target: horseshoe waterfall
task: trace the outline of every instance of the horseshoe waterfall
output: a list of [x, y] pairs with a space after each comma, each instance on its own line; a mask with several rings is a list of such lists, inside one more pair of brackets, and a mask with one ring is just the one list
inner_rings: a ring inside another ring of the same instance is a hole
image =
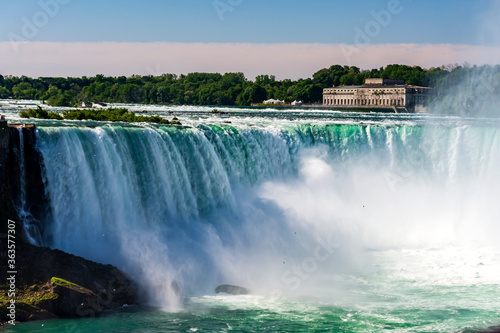
[[[184, 127], [80, 122], [38, 121], [35, 147], [41, 155], [40, 170], [46, 197], [46, 208], [40, 221], [30, 223], [26, 232], [32, 242], [120, 268], [137, 282], [145, 305], [94, 318], [74, 319], [82, 331], [245, 331], [352, 331], [445, 332], [483, 329], [499, 323], [500, 262], [499, 235], [500, 204], [500, 123], [493, 120], [414, 115], [381, 117], [377, 115], [302, 113], [287, 117], [262, 113], [228, 116], [191, 114], [189, 110], [178, 113]], [[214, 290], [220, 284], [240, 285], [251, 291], [248, 295], [216, 294]], [[62, 330], [68, 321], [45, 322], [46, 329]], [[30, 331], [41, 324], [36, 322], [9, 329], [16, 332]]]

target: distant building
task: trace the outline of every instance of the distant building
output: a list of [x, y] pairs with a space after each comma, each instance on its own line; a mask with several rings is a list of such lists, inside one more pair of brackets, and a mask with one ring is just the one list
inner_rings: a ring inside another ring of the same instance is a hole
[[280, 105], [284, 105], [285, 103], [285, 102], [278, 99], [279, 100], [273, 99], [268, 99], [270, 100], [266, 100], [261, 103], [265, 104], [269, 104]]
[[425, 106], [428, 98], [432, 92], [432, 88], [409, 85], [405, 84], [404, 80], [398, 80], [378, 78], [369, 78], [365, 80], [365, 84], [360, 86], [342, 86], [323, 89], [323, 106], [354, 108], [358, 107], [363, 108], [398, 108], [405, 109], [412, 112], [425, 112]]
[[107, 104], [102, 102], [90, 102], [86, 101], [88, 102], [83, 102], [81, 103], [81, 107], [86, 108], [103, 108], [107, 107]]
[[300, 106], [304, 104], [302, 103], [304, 102], [295, 100], [290, 104], [293, 106]]

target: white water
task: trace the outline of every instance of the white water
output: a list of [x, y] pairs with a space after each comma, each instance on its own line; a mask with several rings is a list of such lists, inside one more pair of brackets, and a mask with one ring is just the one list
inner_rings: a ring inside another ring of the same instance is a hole
[[45, 237], [51, 246], [98, 261], [116, 264], [141, 281], [151, 303], [175, 310], [181, 306], [170, 284], [176, 279], [186, 295], [212, 294], [215, 286], [222, 283], [239, 284], [276, 298], [305, 295], [349, 300], [345, 292], [357, 279], [380, 270], [398, 279], [417, 279], [425, 284], [480, 284], [499, 283], [497, 242], [498, 236], [500, 162], [499, 129], [491, 127], [438, 127], [337, 125], [308, 126], [302, 123], [292, 126], [284, 120], [282, 125], [259, 127], [242, 125], [209, 127], [201, 124], [195, 129], [96, 127], [39, 127], [39, 144], [45, 162], [46, 180], [51, 201], [53, 221]]

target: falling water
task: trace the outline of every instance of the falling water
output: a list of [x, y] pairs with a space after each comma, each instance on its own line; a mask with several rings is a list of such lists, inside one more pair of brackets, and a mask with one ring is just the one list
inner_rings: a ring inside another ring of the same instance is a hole
[[[494, 244], [498, 229], [494, 223], [500, 212], [493, 200], [500, 194], [499, 177], [500, 164], [499, 129], [492, 127], [440, 127], [391, 124], [373, 125], [348, 124], [316, 125], [284, 123], [280, 125], [258, 127], [243, 125], [200, 125], [190, 129], [176, 129], [165, 127], [40, 127], [38, 140], [43, 157], [53, 219], [45, 234], [48, 245], [98, 261], [116, 264], [141, 282], [152, 304], [177, 310], [182, 306], [172, 289], [172, 281], [177, 281], [187, 296], [210, 294], [217, 284], [230, 282], [247, 286], [262, 293], [285, 295], [327, 295], [332, 286], [321, 280], [329, 274], [363, 271], [373, 259], [365, 250], [411, 249], [462, 244]], [[325, 261], [313, 262], [315, 252]], [[335, 294], [345, 281], [337, 283]]]
[[[130, 307], [98, 319], [72, 321], [84, 332], [103, 331], [146, 331], [151, 330], [204, 331], [377, 331], [446, 332], [497, 325], [500, 308], [495, 296], [500, 292], [500, 250], [497, 246], [500, 186], [500, 125], [493, 119], [424, 115], [394, 115], [329, 113], [322, 110], [280, 112], [230, 109], [223, 115], [210, 115], [211, 108], [172, 107], [186, 128], [138, 124], [134, 125], [36, 120], [36, 150], [40, 150], [43, 182], [49, 209], [42, 218], [41, 244], [100, 262], [115, 264], [138, 282], [151, 307], [146, 312]], [[224, 283], [240, 285], [252, 290], [253, 295], [235, 296], [215, 295], [214, 287]], [[64, 331], [67, 321], [44, 322], [47, 331]], [[161, 114], [167, 107], [153, 106], [127, 106]], [[41, 328], [36, 323], [14, 327], [17, 333]], [[30, 185], [25, 197], [24, 211], [32, 208]], [[30, 183], [30, 155], [25, 154], [25, 169]], [[184, 297], [177, 295], [174, 280], [179, 285]]]

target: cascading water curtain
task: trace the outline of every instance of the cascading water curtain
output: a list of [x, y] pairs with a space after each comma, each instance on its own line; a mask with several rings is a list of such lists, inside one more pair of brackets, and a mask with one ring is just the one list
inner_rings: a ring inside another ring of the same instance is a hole
[[[336, 244], [332, 263], [323, 269], [339, 269], [362, 262], [361, 248], [414, 246], [436, 242], [453, 242], [466, 235], [486, 236], [494, 218], [500, 215], [491, 198], [499, 194], [498, 173], [500, 162], [499, 131], [495, 128], [428, 127], [404, 125], [299, 125], [288, 125], [268, 127], [200, 125], [196, 128], [179, 130], [167, 127], [40, 127], [37, 138], [43, 158], [46, 187], [50, 198], [52, 221], [46, 228], [46, 240], [52, 239], [51, 246], [97, 261], [116, 264], [141, 281], [153, 304], [175, 308], [181, 306], [172, 285], [179, 284], [186, 293], [209, 293], [218, 282], [229, 281], [258, 287], [283, 284], [283, 267], [305, 257], [321, 243]], [[483, 230], [478, 230], [471, 217], [486, 208], [490, 214], [481, 213]]]

